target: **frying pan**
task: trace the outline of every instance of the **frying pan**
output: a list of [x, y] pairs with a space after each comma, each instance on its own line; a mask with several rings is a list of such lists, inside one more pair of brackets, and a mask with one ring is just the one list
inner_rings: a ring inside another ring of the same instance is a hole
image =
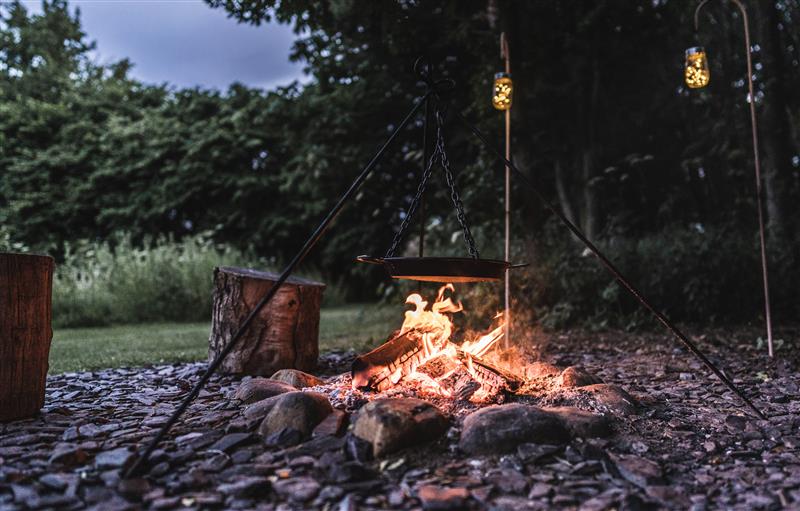
[[465, 257], [396, 257], [380, 258], [363, 255], [356, 258], [359, 262], [383, 265], [392, 278], [446, 283], [450, 282], [455, 283], [497, 281], [503, 279], [505, 270], [527, 266], [527, 264], [513, 264], [502, 260], [469, 258]]

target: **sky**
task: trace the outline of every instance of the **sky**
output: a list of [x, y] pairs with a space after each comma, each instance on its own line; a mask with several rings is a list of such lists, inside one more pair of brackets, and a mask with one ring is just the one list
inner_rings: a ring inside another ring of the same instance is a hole
[[[134, 65], [131, 76], [145, 82], [160, 84], [165, 82], [180, 87], [199, 86], [224, 90], [235, 80], [250, 86], [270, 89], [291, 83], [295, 79], [304, 82], [308, 80], [302, 73], [302, 64], [289, 62], [290, 47], [295, 38], [290, 26], [273, 23], [263, 24], [259, 27], [241, 24], [227, 17], [224, 9], [212, 9], [201, 0], [70, 0], [70, 9], [80, 7], [82, 25], [88, 39], [96, 41], [97, 47], [94, 57], [99, 63], [109, 63], [128, 57]], [[25, 0], [26, 7], [33, 13], [41, 12], [40, 0]]]

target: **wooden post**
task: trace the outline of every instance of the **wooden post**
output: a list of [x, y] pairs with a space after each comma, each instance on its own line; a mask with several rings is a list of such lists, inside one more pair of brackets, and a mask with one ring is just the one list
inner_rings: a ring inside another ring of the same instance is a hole
[[[320, 311], [324, 284], [296, 277], [290, 277], [267, 306], [255, 317], [252, 324], [239, 343], [220, 365], [225, 373], [270, 376], [279, 369], [292, 368], [308, 371], [313, 370], [317, 364]], [[213, 360], [227, 344], [244, 319], [263, 295], [269, 290], [278, 278], [276, 274], [242, 268], [222, 267], [214, 269], [214, 288], [211, 331], [209, 341], [209, 360]]]
[[40, 410], [44, 403], [49, 351], [52, 338], [51, 311], [52, 280], [55, 260], [48, 256], [8, 253], [0, 253], [0, 421], [4, 421], [33, 416]]

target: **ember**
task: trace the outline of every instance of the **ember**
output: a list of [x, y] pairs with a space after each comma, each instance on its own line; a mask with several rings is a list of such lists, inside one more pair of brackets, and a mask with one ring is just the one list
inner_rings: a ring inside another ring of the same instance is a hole
[[498, 345], [498, 341], [503, 337], [504, 325], [502, 314], [495, 315], [500, 324], [475, 340], [456, 344], [452, 338], [454, 327], [450, 315], [464, 310], [461, 302], [455, 302], [446, 294], [455, 292], [454, 284], [448, 283], [440, 288], [436, 299], [430, 307], [420, 294], [414, 293], [408, 296], [405, 303], [414, 305], [414, 309], [406, 311], [402, 327], [383, 344], [372, 351], [356, 358], [352, 366], [352, 385], [354, 389], [385, 391], [403, 383], [414, 383], [425, 390], [443, 397], [453, 397], [474, 402], [488, 402], [500, 397], [503, 391], [516, 389], [520, 384], [519, 378], [505, 370], [498, 368], [482, 358]]

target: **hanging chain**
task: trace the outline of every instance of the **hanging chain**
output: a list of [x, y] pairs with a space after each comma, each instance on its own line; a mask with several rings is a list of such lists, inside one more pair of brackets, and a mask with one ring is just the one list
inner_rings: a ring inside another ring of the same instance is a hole
[[440, 161], [442, 166], [445, 171], [446, 180], [451, 193], [451, 198], [455, 207], [458, 220], [463, 232], [463, 237], [468, 247], [469, 255], [475, 259], [479, 259], [479, 253], [477, 249], [468, 224], [460, 196], [456, 188], [455, 181], [446, 152], [444, 144], [444, 138], [441, 134], [443, 123], [441, 111], [437, 109], [436, 113], [438, 130], [437, 139], [437, 151], [440, 156]]
[[420, 183], [398, 231], [385, 257], [389, 258], [394, 256], [409, 226], [412, 219], [418, 208], [430, 177], [433, 171], [434, 164], [438, 156], [441, 165], [445, 172], [446, 181], [450, 191], [451, 199], [455, 207], [458, 221], [462, 229], [464, 239], [468, 247], [469, 254], [472, 258], [479, 259], [479, 254], [467, 222], [462, 202], [456, 188], [455, 181], [445, 149], [443, 129], [444, 122], [441, 110], [437, 108], [435, 112], [435, 118], [437, 127], [435, 148], [427, 164]]
[[437, 152], [435, 150], [429, 160], [425, 170], [421, 181], [418, 186], [417, 192], [410, 205], [405, 217], [402, 222], [400, 229], [396, 234], [390, 247], [385, 256], [386, 258], [393, 257], [402, 239], [405, 232], [408, 228], [410, 222], [418, 207], [430, 177], [432, 173]]

